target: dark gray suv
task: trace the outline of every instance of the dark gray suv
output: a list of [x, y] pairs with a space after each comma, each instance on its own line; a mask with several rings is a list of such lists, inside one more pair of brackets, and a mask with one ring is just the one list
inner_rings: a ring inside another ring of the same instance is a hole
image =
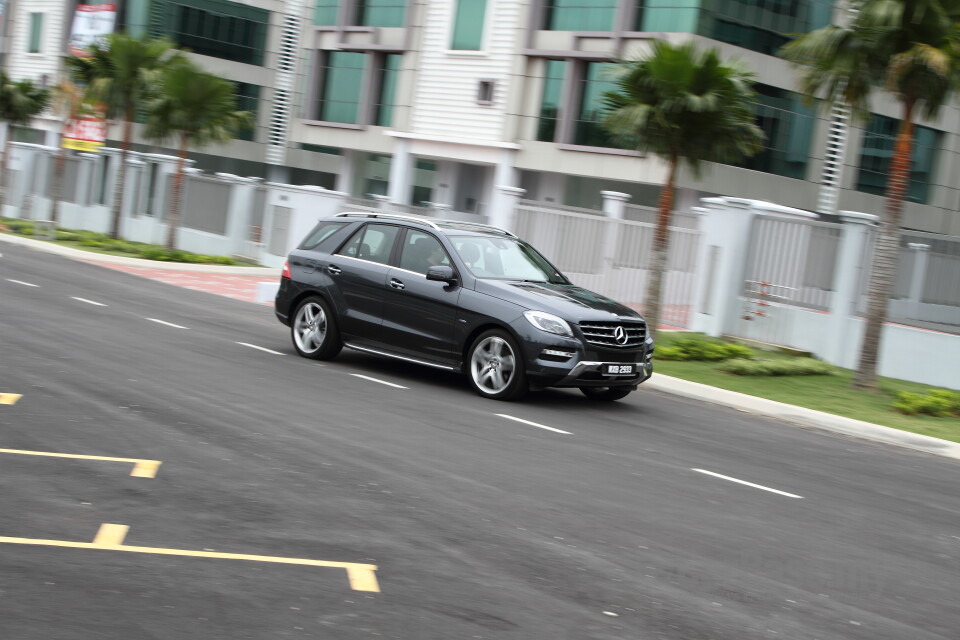
[[289, 328], [298, 354], [313, 359], [331, 359], [344, 347], [465, 374], [473, 388], [482, 396], [502, 400], [520, 397], [530, 388], [575, 387], [594, 400], [620, 400], [651, 376], [654, 346], [642, 317], [630, 308], [573, 284], [536, 250], [511, 233], [487, 225], [377, 213], [344, 213], [320, 221], [288, 258], [274, 306], [278, 319]]

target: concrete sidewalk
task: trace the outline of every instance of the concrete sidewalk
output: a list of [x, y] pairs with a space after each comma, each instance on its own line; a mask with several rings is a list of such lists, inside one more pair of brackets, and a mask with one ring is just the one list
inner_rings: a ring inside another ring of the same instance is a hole
[[[640, 387], [694, 399], [780, 420], [804, 427], [824, 430], [866, 440], [888, 444], [949, 458], [960, 460], [960, 444], [852, 419], [717, 388], [658, 374]], [[60, 246], [51, 243], [0, 233], [0, 241], [51, 253], [191, 289], [261, 304], [271, 304], [280, 276], [280, 269], [170, 263], [103, 255]]]

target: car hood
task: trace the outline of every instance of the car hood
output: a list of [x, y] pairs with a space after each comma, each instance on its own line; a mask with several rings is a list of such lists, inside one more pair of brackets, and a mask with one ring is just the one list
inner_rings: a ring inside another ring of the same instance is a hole
[[575, 322], [582, 320], [610, 320], [632, 318], [641, 319], [640, 314], [626, 306], [599, 294], [571, 284], [554, 284], [550, 283], [484, 279], [478, 279], [476, 285], [477, 291], [518, 305], [526, 309], [545, 311]]

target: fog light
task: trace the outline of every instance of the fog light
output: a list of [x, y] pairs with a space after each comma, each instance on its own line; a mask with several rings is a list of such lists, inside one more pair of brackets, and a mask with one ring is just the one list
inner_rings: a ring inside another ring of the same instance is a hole
[[566, 351], [551, 349], [545, 349], [541, 352], [543, 356], [558, 357], [567, 359], [573, 357], [576, 353]]

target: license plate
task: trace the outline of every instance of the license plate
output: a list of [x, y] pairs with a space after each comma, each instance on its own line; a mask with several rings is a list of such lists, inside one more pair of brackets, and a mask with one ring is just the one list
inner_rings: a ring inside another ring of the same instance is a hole
[[634, 375], [636, 372], [636, 364], [608, 364], [604, 366], [604, 373], [607, 375]]

